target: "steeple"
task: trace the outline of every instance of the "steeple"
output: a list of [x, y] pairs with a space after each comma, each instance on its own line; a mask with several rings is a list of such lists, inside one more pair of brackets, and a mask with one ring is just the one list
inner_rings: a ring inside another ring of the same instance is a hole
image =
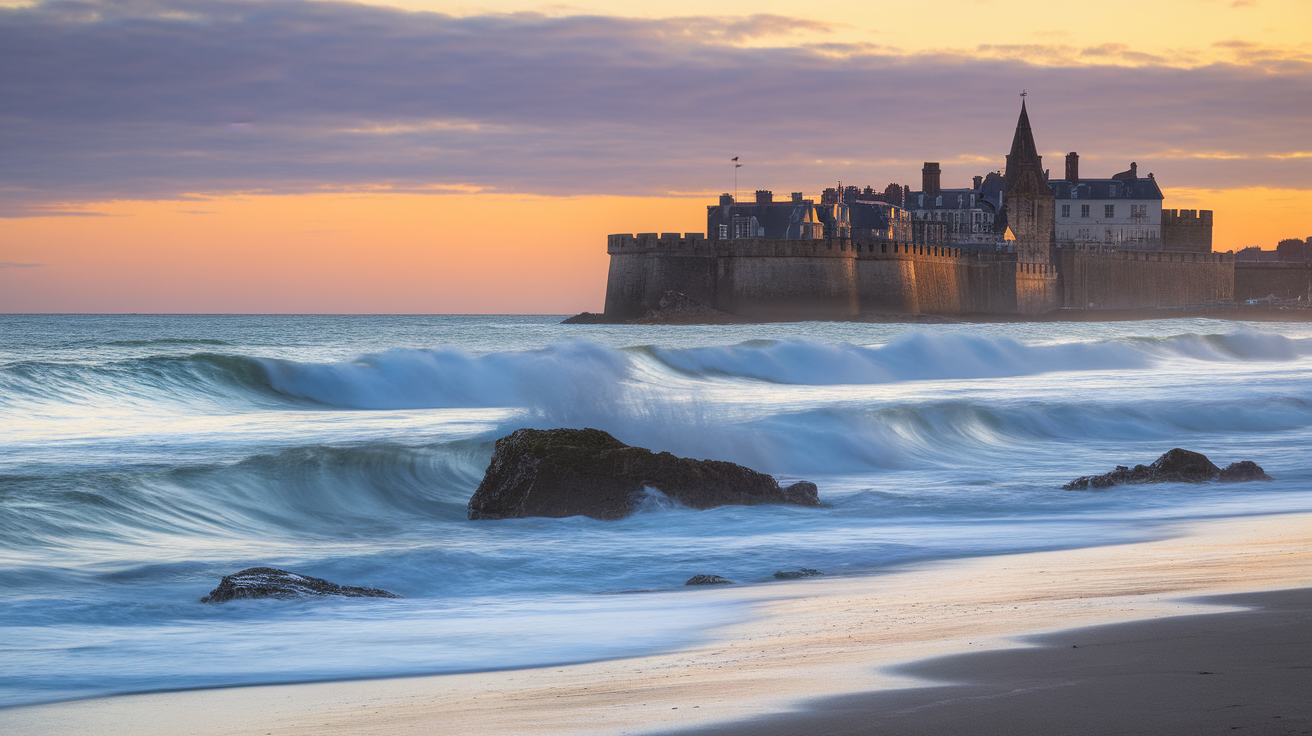
[[[1022, 99], [1022, 106], [1014, 136], [1010, 154], [1006, 157], [1007, 162], [1005, 175], [1006, 189], [1012, 191], [1040, 194], [1051, 194], [1044, 173], [1041, 156], [1037, 152], [1024, 99]], [[1031, 172], [1034, 176], [1026, 176]]]

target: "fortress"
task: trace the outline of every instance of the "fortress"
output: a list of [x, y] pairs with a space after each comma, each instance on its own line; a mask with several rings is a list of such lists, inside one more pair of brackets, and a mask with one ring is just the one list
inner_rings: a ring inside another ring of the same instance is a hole
[[1077, 154], [1068, 155], [1066, 181], [1050, 182], [1034, 142], [1024, 101], [1004, 173], [975, 178], [974, 190], [940, 190], [938, 164], [926, 163], [923, 190], [913, 197], [908, 188], [892, 185], [882, 194], [870, 189], [827, 190], [819, 205], [795, 192], [789, 202], [774, 203], [772, 192], [758, 190], [755, 204], [738, 203], [728, 194], [709, 208], [707, 233], [621, 234], [608, 236], [610, 263], [605, 306], [607, 321], [634, 320], [657, 308], [667, 292], [677, 292], [716, 310], [755, 320], [846, 319], [869, 313], [940, 314], [1036, 314], [1060, 308], [1119, 309], [1229, 302], [1234, 297], [1234, 256], [1211, 252], [1211, 212], [1160, 210], [1161, 195], [1152, 176], [1140, 179], [1135, 168], [1107, 180], [1079, 180]]

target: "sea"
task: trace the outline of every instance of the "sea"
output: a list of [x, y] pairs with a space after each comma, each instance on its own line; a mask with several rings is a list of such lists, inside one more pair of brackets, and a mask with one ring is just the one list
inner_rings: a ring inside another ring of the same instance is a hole
[[[0, 707], [146, 691], [524, 668], [673, 651], [711, 640], [720, 628], [761, 614], [751, 595], [724, 595], [683, 585], [694, 574], [715, 574], [775, 595], [774, 571], [813, 568], [833, 577], [877, 576], [927, 561], [1132, 542], [1177, 534], [1182, 521], [1312, 510], [1312, 324], [1186, 319], [1152, 321], [934, 324], [804, 323], [706, 326], [562, 325], [560, 316], [140, 316], [0, 315]], [[816, 482], [823, 506], [734, 506], [696, 512], [651, 495], [638, 513], [617, 522], [582, 518], [469, 521], [466, 510], [499, 438], [521, 427], [596, 427], [631, 445], [742, 464], [788, 481]], [[1276, 479], [1270, 483], [1129, 486], [1096, 491], [1062, 491], [1072, 478], [1152, 461], [1173, 446], [1203, 452], [1219, 465], [1253, 459]], [[227, 573], [268, 565], [345, 584], [383, 588], [404, 597], [199, 602]]]

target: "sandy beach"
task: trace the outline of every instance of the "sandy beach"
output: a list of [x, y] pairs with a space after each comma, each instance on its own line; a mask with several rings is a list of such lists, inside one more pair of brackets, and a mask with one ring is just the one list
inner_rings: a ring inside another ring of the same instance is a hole
[[[1244, 609], [1186, 599], [1204, 596], [1312, 587], [1312, 513], [1195, 521], [1164, 529], [1159, 540], [1132, 544], [937, 562], [872, 577], [813, 579], [784, 584], [686, 591], [688, 596], [723, 596], [753, 601], [753, 618], [717, 631], [707, 643], [671, 654], [548, 668], [370, 681], [319, 683], [133, 695], [0, 710], [0, 726], [7, 734], [505, 734], [650, 733], [698, 727], [725, 727], [734, 721], [802, 709], [812, 699], [926, 685], [927, 681], [894, 667], [934, 657], [1018, 647], [1021, 637], [1075, 628]], [[1134, 657], [1125, 657], [1124, 671], [1134, 673]]]

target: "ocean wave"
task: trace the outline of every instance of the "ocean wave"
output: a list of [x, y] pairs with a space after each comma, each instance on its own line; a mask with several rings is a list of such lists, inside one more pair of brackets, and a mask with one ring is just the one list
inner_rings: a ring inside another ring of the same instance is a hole
[[1147, 368], [1163, 360], [1186, 359], [1205, 361], [1285, 361], [1312, 354], [1312, 341], [1286, 338], [1278, 334], [1242, 333], [1203, 335], [1188, 334], [1162, 338], [1140, 338], [1030, 346], [1008, 338], [955, 334], [912, 333], [879, 346], [868, 347], [849, 344], [829, 344], [797, 339], [770, 342], [756, 341], [732, 346], [674, 349], [647, 347], [642, 351], [669, 367], [688, 375], [746, 378], [793, 385], [875, 384], [905, 381], [995, 378], [1069, 371], [1133, 370]]
[[1249, 332], [1029, 345], [1006, 337], [915, 332], [876, 347], [798, 339], [747, 342], [728, 346], [681, 348], [640, 347], [619, 349], [583, 341], [554, 344], [540, 349], [474, 355], [454, 348], [394, 349], [340, 362], [319, 363], [218, 353], [132, 358], [96, 364], [25, 361], [0, 366], [0, 407], [26, 401], [99, 403], [107, 396], [131, 402], [194, 400], [213, 402], [284, 403], [370, 410], [497, 407], [525, 408], [544, 418], [580, 420], [608, 416], [616, 405], [639, 402], [652, 391], [694, 391], [717, 380], [747, 380], [789, 385], [863, 385], [932, 380], [970, 380], [1066, 372], [1146, 370], [1170, 362], [1292, 361], [1312, 354], [1312, 340]]
[[154, 465], [17, 473], [0, 476], [0, 546], [10, 550], [37, 549], [50, 545], [97, 545], [109, 542], [136, 544], [171, 539], [332, 539], [394, 537], [412, 532], [414, 525], [464, 520], [467, 499], [481, 479], [491, 448], [490, 442], [462, 441], [422, 446], [376, 443], [351, 446], [307, 445], [251, 456], [232, 463], [180, 465], [172, 467]]

